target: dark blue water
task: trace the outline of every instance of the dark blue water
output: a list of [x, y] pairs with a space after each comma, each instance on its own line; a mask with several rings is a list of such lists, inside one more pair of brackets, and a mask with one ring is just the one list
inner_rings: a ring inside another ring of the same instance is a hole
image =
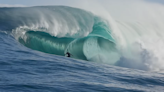
[[5, 33], [0, 32], [0, 52], [1, 50], [0, 59], [0, 92], [163, 92], [164, 88], [164, 74], [138, 70], [125, 68], [114, 66], [93, 62], [84, 61], [80, 60], [73, 59], [61, 56], [58, 56], [44, 53], [27, 48], [18, 42], [11, 36]]

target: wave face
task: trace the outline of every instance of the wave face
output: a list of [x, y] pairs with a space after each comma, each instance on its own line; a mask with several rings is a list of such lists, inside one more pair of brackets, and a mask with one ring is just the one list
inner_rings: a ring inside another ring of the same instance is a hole
[[[17, 41], [21, 43], [25, 46], [32, 49], [51, 54], [65, 56], [65, 52], [69, 52], [74, 56], [70, 56], [73, 58], [85, 60], [89, 61], [102, 62], [114, 65], [125, 67], [145, 70], [158, 71], [164, 71], [164, 66], [163, 62], [164, 58], [163, 55], [164, 51], [163, 50], [164, 43], [163, 36], [164, 38], [163, 23], [164, 9], [163, 5], [155, 4], [144, 1], [137, 1], [125, 0], [129, 2], [119, 3], [118, 4], [117, 0], [106, 0], [107, 3], [100, 2], [96, 3], [95, 0], [90, 0], [88, 5], [80, 3], [74, 4], [80, 8], [75, 8], [64, 6], [49, 6], [13, 8], [0, 8], [0, 31], [7, 32], [11, 33]], [[94, 2], [95, 6], [90, 7]], [[105, 7], [103, 8], [101, 7], [101, 3]], [[115, 3], [115, 5], [111, 4]]]
[[12, 35], [21, 43], [25, 46], [29, 48], [47, 53], [65, 56], [65, 53], [68, 52], [72, 54], [72, 58], [98, 62], [103, 62], [108, 63], [114, 65], [120, 58], [119, 52], [117, 50], [114, 38], [113, 38], [111, 33], [111, 29], [107, 21], [108, 20], [106, 20], [91, 13], [87, 11], [85, 11], [81, 9], [63, 6], [44, 6], [40, 7], [33, 7], [11, 8], [1, 8], [0, 11], [1, 12], [0, 17], [0, 30], [6, 30], [11, 31], [12, 29]]

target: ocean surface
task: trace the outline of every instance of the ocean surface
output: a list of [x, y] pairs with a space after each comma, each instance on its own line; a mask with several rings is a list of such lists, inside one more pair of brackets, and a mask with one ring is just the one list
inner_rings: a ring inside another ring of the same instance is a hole
[[[83, 9], [64, 6], [36, 6], [34, 7], [16, 7], [0, 8], [0, 92], [164, 92], [164, 69], [162, 53], [163, 40], [162, 35], [164, 35], [162, 31], [161, 32], [155, 30], [159, 25], [153, 25], [157, 27], [150, 29], [146, 24], [151, 22], [142, 23], [138, 23], [119, 21], [115, 21], [115, 19], [107, 18], [97, 15], [92, 12]], [[66, 52], [72, 53], [71, 57], [65, 57]], [[159, 27], [161, 31], [164, 27]], [[156, 42], [156, 44], [150, 42], [152, 41]], [[146, 39], [150, 37], [153, 39]]]

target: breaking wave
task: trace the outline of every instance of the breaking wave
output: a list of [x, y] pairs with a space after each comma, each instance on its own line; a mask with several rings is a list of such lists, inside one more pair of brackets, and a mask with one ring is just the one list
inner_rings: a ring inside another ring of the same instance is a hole
[[[116, 14], [112, 14], [113, 11], [107, 11], [106, 15], [111, 12], [112, 17], [108, 16], [98, 16], [102, 15], [94, 12], [95, 11], [90, 12], [82, 9], [64, 6], [46, 6], [28, 7], [0, 8], [0, 31], [11, 32], [15, 39], [25, 46], [32, 49], [47, 53], [64, 56], [66, 52], [70, 52], [72, 54], [72, 58], [80, 59], [89, 61], [102, 62], [110, 64], [115, 65], [126, 67], [134, 68], [146, 70], [161, 71], [164, 69], [163, 62], [163, 51], [161, 51], [163, 44], [163, 26], [160, 24], [163, 23], [160, 19], [164, 15], [163, 10], [163, 6], [149, 4], [145, 2], [141, 2], [135, 1], [138, 3], [133, 5], [133, 3], [128, 6], [125, 5], [122, 7], [123, 11], [125, 6], [130, 8], [132, 13], [130, 17], [128, 12], [124, 11], [123, 16], [119, 16], [123, 13], [115, 10]], [[137, 8], [133, 7], [138, 7], [139, 4], [141, 10], [137, 13], [133, 11]], [[152, 12], [148, 11], [150, 7]], [[144, 8], [146, 5], [148, 8]], [[109, 9], [115, 9], [114, 7]]]

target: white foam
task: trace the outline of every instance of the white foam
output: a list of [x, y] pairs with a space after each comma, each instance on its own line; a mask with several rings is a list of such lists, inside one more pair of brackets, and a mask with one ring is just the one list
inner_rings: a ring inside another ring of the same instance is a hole
[[78, 1], [77, 0], [73, 6], [88, 10], [92, 12], [97, 15], [101, 16], [106, 19], [107, 19], [112, 29], [112, 34], [114, 37], [116, 41], [118, 49], [122, 55], [124, 57], [131, 60], [131, 62], [139, 62], [148, 68], [153, 71], [163, 71], [164, 69], [164, 49], [163, 51], [164, 43], [164, 25], [163, 27], [164, 21], [164, 5], [163, 5], [159, 3], [155, 3], [144, 0], [94, 0], [87, 1], [89, 0], [83, 0], [84, 3]]

